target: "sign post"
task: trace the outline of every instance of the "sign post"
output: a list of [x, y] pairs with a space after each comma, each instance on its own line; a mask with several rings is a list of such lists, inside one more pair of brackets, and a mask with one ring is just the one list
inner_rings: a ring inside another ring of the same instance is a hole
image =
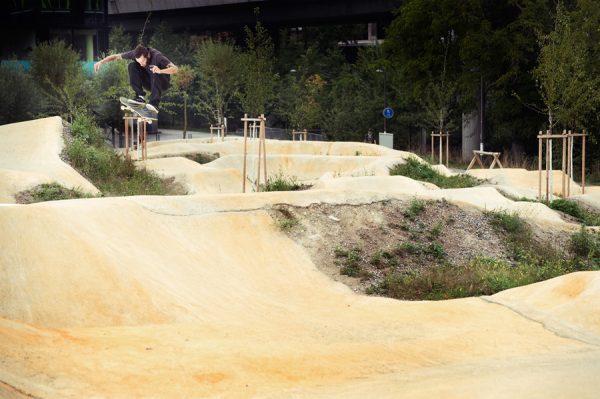
[[387, 119], [391, 119], [393, 117], [394, 113], [393, 109], [390, 107], [385, 107], [382, 113], [384, 117], [384, 133], [387, 133], [386, 123]]

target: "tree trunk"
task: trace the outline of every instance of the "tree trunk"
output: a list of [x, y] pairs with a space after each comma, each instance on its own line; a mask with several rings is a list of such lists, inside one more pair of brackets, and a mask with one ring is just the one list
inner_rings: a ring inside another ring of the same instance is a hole
[[187, 98], [188, 97], [184, 96], [184, 105], [183, 109], [184, 113], [184, 118], [183, 135], [183, 139], [186, 139], [187, 135]]
[[478, 110], [474, 110], [469, 114], [462, 114], [462, 160], [469, 163], [473, 156], [472, 150], [479, 150], [479, 118], [480, 116]]

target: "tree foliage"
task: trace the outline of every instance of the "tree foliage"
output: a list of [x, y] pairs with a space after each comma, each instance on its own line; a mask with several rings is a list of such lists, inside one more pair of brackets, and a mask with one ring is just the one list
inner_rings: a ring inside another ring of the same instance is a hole
[[274, 72], [274, 46], [271, 38], [266, 28], [258, 21], [253, 29], [247, 26], [245, 27], [246, 41], [246, 50], [240, 55], [241, 78], [241, 88], [238, 94], [239, 101], [244, 112], [250, 115], [255, 116], [266, 113], [268, 107], [274, 99], [274, 91], [277, 81], [277, 76]]
[[109, 33], [109, 53], [120, 53], [125, 52], [130, 50], [134, 47], [133, 42], [131, 35], [126, 32], [121, 24], [116, 26], [112, 27]]
[[77, 111], [90, 105], [92, 101], [90, 88], [80, 61], [79, 54], [62, 41], [55, 40], [38, 44], [33, 50], [31, 58], [31, 75], [45, 95], [47, 111], [63, 114], [70, 122]]
[[20, 65], [10, 65], [2, 64], [0, 67], [0, 87], [2, 87], [3, 93], [0, 97], [0, 124], [4, 124], [22, 121], [34, 117], [39, 108], [39, 97], [36, 92], [36, 88], [30, 76], [25, 73]]
[[239, 66], [239, 56], [233, 44], [210, 39], [203, 42], [199, 47], [195, 54], [194, 59], [197, 66], [197, 72], [199, 83], [199, 91], [196, 103], [196, 110], [207, 117], [212, 123], [220, 123], [227, 113], [231, 104], [234, 100], [240, 83]]
[[600, 79], [593, 75], [588, 61], [590, 53], [586, 39], [589, 32], [582, 31], [560, 2], [557, 4], [554, 28], [551, 32], [540, 37], [540, 48], [538, 65], [533, 72], [537, 82], [544, 105], [544, 111], [548, 118], [548, 124], [550, 131], [558, 124], [566, 128], [579, 128], [587, 114], [594, 109], [600, 101]]
[[181, 109], [183, 113], [183, 138], [187, 138], [188, 118], [188, 105], [191, 93], [191, 89], [195, 78], [195, 71], [190, 65], [180, 65], [178, 68], [178, 73], [173, 76], [170, 88], [166, 94], [167, 100], [162, 103], [163, 107], [172, 111], [174, 109]]

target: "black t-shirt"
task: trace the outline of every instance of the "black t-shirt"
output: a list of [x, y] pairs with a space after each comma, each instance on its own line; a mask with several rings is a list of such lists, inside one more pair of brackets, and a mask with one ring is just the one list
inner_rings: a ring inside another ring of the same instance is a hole
[[[156, 65], [158, 68], [163, 69], [167, 68], [167, 65], [171, 63], [171, 61], [159, 51], [152, 48], [148, 48], [149, 52], [149, 58], [145, 68], [149, 68], [151, 64], [152, 65]], [[120, 54], [122, 59], [134, 60], [135, 58], [134, 54], [134, 50], [126, 52]]]

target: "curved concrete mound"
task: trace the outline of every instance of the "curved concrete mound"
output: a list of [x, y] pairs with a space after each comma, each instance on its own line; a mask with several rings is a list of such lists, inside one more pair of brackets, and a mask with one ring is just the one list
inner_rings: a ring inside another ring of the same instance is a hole
[[71, 167], [59, 158], [64, 145], [62, 135], [62, 119], [56, 116], [42, 119], [0, 126], [0, 140], [1, 144], [0, 155], [0, 203], [15, 203], [14, 195], [40, 184], [56, 182], [66, 187], [77, 189], [90, 194], [98, 194], [99, 192], [94, 186]]
[[[337, 145], [313, 143], [314, 153], [304, 153], [289, 142], [291, 156], [280, 153], [274, 160], [297, 168], [302, 157], [332, 157], [330, 166], [323, 158], [313, 176], [306, 170], [306, 179], [318, 179], [313, 189], [295, 192], [247, 193], [226, 192], [241, 176], [233, 153], [205, 166], [182, 158], [151, 159], [146, 163], [158, 171], [185, 179], [202, 194], [168, 197], [149, 196], [83, 199], [0, 207], [0, 398], [152, 397], [157, 398], [420, 398], [443, 397], [478, 398], [596, 398], [600, 389], [600, 272], [577, 273], [486, 297], [434, 302], [413, 302], [358, 295], [319, 271], [306, 251], [287, 236], [268, 213], [276, 204], [363, 204], [390, 199], [445, 199], [469, 208], [518, 210], [549, 229], [570, 227], [544, 205], [509, 201], [490, 186], [447, 191], [400, 176], [351, 176], [367, 160], [384, 163], [398, 156], [387, 152], [377, 155], [330, 154]], [[348, 170], [347, 176], [318, 176], [337, 162]]]

